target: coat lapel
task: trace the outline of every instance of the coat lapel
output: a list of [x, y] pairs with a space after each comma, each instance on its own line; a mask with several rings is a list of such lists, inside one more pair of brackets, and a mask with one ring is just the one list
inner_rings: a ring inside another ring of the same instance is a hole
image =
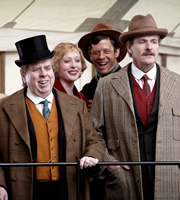
[[132, 112], [134, 113], [133, 101], [130, 87], [128, 75], [127, 68], [128, 70], [128, 66], [126, 66], [119, 71], [120, 72], [114, 73], [114, 75], [112, 79], [111, 78], [111, 83], [114, 88], [116, 91], [127, 103]]
[[78, 107], [77, 103], [72, 99], [68, 97], [70, 96], [61, 92], [57, 91], [57, 97], [59, 104], [63, 121], [65, 134], [66, 136], [66, 142], [68, 142], [70, 137], [71, 137], [73, 128], [74, 128], [75, 124], [76, 116], [77, 118]]
[[165, 107], [167, 101], [173, 91], [173, 88], [176, 83], [176, 77], [171, 75], [173, 73], [168, 70], [162, 67], [160, 67], [160, 92], [159, 109], [159, 116], [161, 115]]
[[[128, 72], [127, 73], [128, 67], [130, 65], [128, 65], [124, 67], [118, 72], [116, 73], [115, 74], [111, 80], [111, 84], [112, 84], [114, 88], [117, 92], [127, 103], [133, 113], [134, 113], [133, 101], [131, 92], [130, 85], [126, 83], [129, 83]], [[174, 75], [172, 78], [172, 75], [169, 70], [165, 69], [167, 68], [160, 67], [160, 91], [159, 110], [159, 116], [162, 114], [163, 110], [168, 99], [172, 92], [172, 88], [173, 88], [176, 81], [176, 79]]]
[[20, 136], [25, 142], [28, 146], [30, 149], [30, 139], [28, 129], [27, 118], [25, 105], [24, 90], [23, 88], [22, 90], [18, 91], [10, 100], [9, 102], [4, 105], [4, 109], [9, 117], [10, 120], [13, 125], [17, 131], [17, 132]]

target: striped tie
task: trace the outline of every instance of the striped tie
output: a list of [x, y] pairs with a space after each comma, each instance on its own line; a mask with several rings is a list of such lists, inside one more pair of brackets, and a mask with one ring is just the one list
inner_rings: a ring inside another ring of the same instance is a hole
[[50, 112], [49, 108], [48, 107], [48, 100], [46, 100], [39, 103], [44, 104], [43, 111], [43, 115], [46, 120], [48, 120], [48, 119]]

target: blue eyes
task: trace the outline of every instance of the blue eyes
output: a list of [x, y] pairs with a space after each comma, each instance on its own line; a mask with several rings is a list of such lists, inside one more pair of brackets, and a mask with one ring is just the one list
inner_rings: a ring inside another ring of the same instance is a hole
[[[139, 44], [145, 44], [145, 41], [139, 41]], [[152, 44], [157, 44], [157, 41], [151, 41]]]

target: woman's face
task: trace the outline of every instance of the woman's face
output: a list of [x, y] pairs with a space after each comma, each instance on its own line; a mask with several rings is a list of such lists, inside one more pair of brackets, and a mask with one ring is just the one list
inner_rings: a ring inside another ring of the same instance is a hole
[[81, 75], [82, 65], [80, 56], [79, 52], [75, 49], [71, 50], [69, 50], [59, 62], [58, 65], [59, 65], [58, 74], [61, 81], [66, 82], [73, 82], [77, 80], [80, 76]]

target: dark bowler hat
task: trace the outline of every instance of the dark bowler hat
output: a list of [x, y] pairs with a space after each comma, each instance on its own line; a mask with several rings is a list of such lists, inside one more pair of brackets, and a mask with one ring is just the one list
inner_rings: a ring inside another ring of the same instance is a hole
[[55, 52], [54, 51], [50, 52], [47, 45], [46, 36], [44, 35], [40, 35], [36, 36], [24, 39], [17, 42], [15, 44], [16, 47], [19, 55], [19, 60], [16, 60], [15, 62], [17, 66], [21, 67], [21, 66], [26, 64], [30, 64], [43, 60], [48, 59], [53, 57]]
[[120, 62], [126, 55], [127, 51], [126, 46], [121, 43], [120, 44], [119, 37], [121, 34], [121, 32], [114, 30], [109, 24], [101, 23], [99, 24], [98, 24], [93, 28], [92, 32], [85, 35], [79, 40], [78, 45], [81, 49], [83, 52], [84, 57], [90, 62], [92, 63], [92, 62], [89, 56], [88, 50], [88, 46], [90, 41], [93, 36], [98, 35], [106, 35], [110, 38], [114, 40], [116, 42], [120, 49], [120, 53], [118, 57], [117, 56], [117, 61]]
[[136, 37], [138, 37], [146, 35], [159, 35], [162, 40], [168, 34], [168, 30], [163, 28], [157, 28], [156, 22], [155, 21], [151, 14], [147, 14], [146, 16], [141, 15], [137, 15], [133, 17], [130, 23], [128, 28], [128, 32], [125, 32], [120, 35], [120, 41], [123, 45], [124, 44], [130, 39]]

